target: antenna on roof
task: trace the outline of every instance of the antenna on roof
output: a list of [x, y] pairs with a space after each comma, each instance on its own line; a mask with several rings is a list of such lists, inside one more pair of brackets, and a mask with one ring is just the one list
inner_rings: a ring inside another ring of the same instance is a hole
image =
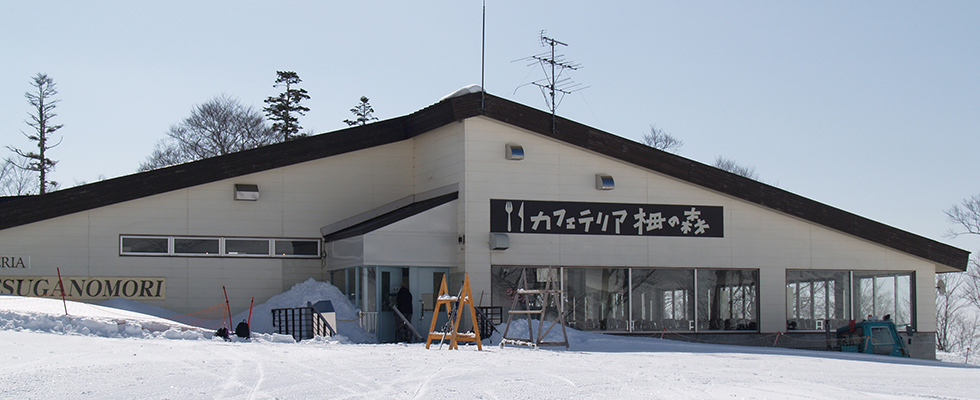
[[549, 109], [552, 113], [552, 132], [555, 133], [556, 111], [565, 95], [588, 88], [580, 85], [582, 84], [572, 82], [571, 78], [561, 76], [567, 70], [577, 70], [583, 67], [579, 64], [575, 63], [566, 60], [564, 54], [556, 54], [556, 46], [568, 46], [567, 44], [546, 36], [543, 29], [540, 34], [540, 40], [543, 47], [550, 47], [550, 51], [528, 57], [520, 60], [532, 61], [528, 65], [539, 64], [545, 74], [545, 78], [530, 83], [539, 87]]
[[484, 0], [483, 3], [482, 26], [481, 68], [481, 99], [480, 108], [482, 111], [485, 107], [485, 48], [486, 26], [486, 0]]

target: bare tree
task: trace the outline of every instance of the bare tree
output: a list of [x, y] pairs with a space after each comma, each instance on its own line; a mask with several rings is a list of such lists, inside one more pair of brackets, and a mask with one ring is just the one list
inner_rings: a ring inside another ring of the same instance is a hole
[[57, 188], [57, 182], [47, 180], [47, 173], [53, 170], [57, 162], [47, 157], [45, 152], [61, 143], [49, 144], [50, 137], [64, 125], [52, 124], [52, 119], [58, 115], [54, 111], [59, 100], [52, 98], [58, 93], [53, 79], [42, 73], [38, 73], [31, 81], [34, 91], [25, 92], [25, 96], [33, 108], [29, 120], [25, 122], [34, 129], [31, 134], [23, 133], [30, 141], [37, 142], [38, 152], [26, 151], [8, 146], [8, 149], [20, 156], [23, 162], [15, 164], [19, 169], [37, 172], [39, 176], [39, 183], [38, 190], [40, 194], [44, 194], [48, 188]]
[[644, 143], [649, 146], [657, 149], [674, 153], [677, 153], [683, 145], [683, 141], [671, 135], [660, 128], [658, 128], [654, 125], [650, 125], [650, 133], [643, 136]]
[[[975, 255], [969, 260], [966, 272], [943, 274], [947, 277], [946, 286], [946, 295], [937, 296], [937, 323], [943, 322], [944, 318], [951, 319], [947, 344], [953, 350], [972, 346], [979, 340], [980, 328], [980, 283], [980, 256]], [[944, 210], [949, 222], [959, 226], [959, 229], [950, 229], [946, 236], [953, 237], [967, 234], [974, 235], [980, 235], [980, 195], [975, 195], [962, 201], [960, 205], [953, 205], [950, 209]], [[943, 307], [950, 303], [956, 304], [963, 301], [966, 305], [954, 309], [955, 314], [951, 317], [944, 316], [945, 311]], [[937, 328], [937, 348], [944, 344], [939, 342], [940, 338], [940, 333]], [[951, 286], [959, 290], [950, 290]], [[949, 282], [957, 282], [955, 286]], [[964, 308], [970, 308], [969, 312]]]
[[966, 285], [961, 273], [947, 273], [936, 277], [937, 285], [937, 295], [936, 299], [937, 313], [937, 329], [936, 334], [937, 350], [949, 352], [957, 350], [957, 338], [961, 336], [957, 331], [961, 329], [965, 321], [962, 311], [968, 304], [963, 298], [962, 292]]
[[[976, 235], [980, 235], [980, 195], [975, 195], [971, 197], [963, 200], [960, 205], [953, 205], [950, 209], [944, 210], [949, 222], [959, 226], [962, 229], [950, 229], [947, 234], [948, 237], [955, 237], [967, 234]], [[968, 289], [964, 291], [966, 299], [975, 307], [980, 311], [980, 257], [975, 255], [969, 262], [967, 270], [963, 278]]]
[[189, 117], [178, 124], [172, 126], [167, 133], [167, 137], [158, 142], [153, 152], [138, 169], [142, 171], [236, 152], [277, 142], [278, 138], [276, 132], [269, 128], [260, 112], [251, 107], [245, 107], [235, 99], [222, 95], [202, 104], [194, 106]]
[[759, 180], [759, 176], [754, 167], [739, 165], [736, 161], [721, 156], [717, 156], [713, 165], [718, 168], [754, 180]]
[[954, 205], [949, 209], [944, 211], [947, 216], [949, 221], [960, 226], [964, 230], [950, 230], [947, 236], [954, 237], [964, 234], [969, 234], [980, 235], [980, 195], [976, 195], [963, 200], [960, 205]]
[[32, 171], [17, 167], [26, 163], [23, 159], [19, 160], [15, 160], [11, 158], [0, 160], [0, 190], [0, 196], [15, 196], [32, 195], [37, 193], [39, 181]]

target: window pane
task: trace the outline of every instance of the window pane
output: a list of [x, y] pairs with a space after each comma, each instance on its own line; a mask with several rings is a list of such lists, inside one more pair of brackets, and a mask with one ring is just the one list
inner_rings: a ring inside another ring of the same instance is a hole
[[787, 270], [786, 274], [787, 288], [787, 330], [819, 330], [828, 328], [832, 330], [846, 325], [850, 319], [850, 302], [849, 283], [850, 275], [849, 271], [808, 270]]
[[697, 271], [698, 309], [698, 330], [758, 330], [758, 270], [699, 270]]
[[[516, 296], [522, 270], [526, 277], [527, 289], [545, 289], [547, 280], [547, 268], [530, 268], [512, 267], [510, 268], [492, 268], [491, 294], [493, 306], [501, 306], [504, 315], [510, 310]], [[543, 295], [523, 295], [533, 297], [527, 298], [532, 309], [541, 309], [543, 299]], [[560, 285], [560, 276], [555, 276], [555, 283]], [[559, 269], [555, 268], [554, 273], [559, 274]], [[517, 307], [522, 307], [524, 303], [519, 303]], [[566, 308], [566, 315], [568, 311]]]
[[232, 255], [269, 255], [269, 240], [241, 239], [225, 239], [225, 254]]
[[122, 253], [129, 253], [154, 254], [168, 254], [168, 238], [151, 238], [129, 237], [122, 237]]
[[693, 331], [694, 309], [694, 270], [666, 269], [632, 269], [632, 317], [634, 321], [634, 331]]
[[215, 255], [219, 253], [219, 240], [216, 238], [174, 238], [174, 254], [181, 254]]
[[564, 312], [569, 316], [566, 322], [575, 329], [584, 330], [615, 331], [628, 331], [629, 316], [628, 291], [628, 269], [596, 268], [564, 268], [565, 280], [564, 291], [567, 301]]
[[315, 240], [275, 240], [275, 255], [286, 256], [319, 256], [319, 241]]
[[881, 319], [887, 316], [899, 327], [911, 324], [914, 307], [911, 288], [914, 283], [911, 272], [881, 271], [854, 271], [856, 309], [861, 313], [856, 317], [863, 319], [871, 317]]

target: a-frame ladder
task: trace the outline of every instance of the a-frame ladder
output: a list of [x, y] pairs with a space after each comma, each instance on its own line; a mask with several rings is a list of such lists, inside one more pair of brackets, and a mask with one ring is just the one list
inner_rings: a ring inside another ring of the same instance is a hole
[[[531, 347], [563, 345], [567, 348], [569, 347], [567, 335], [565, 328], [562, 291], [557, 282], [557, 269], [550, 266], [547, 270], [547, 277], [544, 289], [529, 289], [527, 281], [527, 268], [522, 270], [514, 300], [508, 314], [508, 320], [500, 345], [502, 349], [506, 344], [527, 346]], [[509, 337], [508, 333], [515, 315], [526, 317], [528, 325], [527, 338], [521, 337]], [[564, 341], [545, 342], [544, 339], [555, 325], [560, 325]], [[545, 315], [553, 298], [556, 305], [557, 317], [545, 330]], [[540, 309], [532, 309], [530, 296], [542, 295], [543, 299]], [[532, 328], [532, 319], [535, 314], [539, 319], [536, 339]], [[519, 303], [523, 303], [523, 308], [519, 308]]]
[[[426, 346], [428, 350], [433, 340], [438, 339], [442, 343], [448, 336], [450, 340], [449, 349], [458, 349], [458, 342], [476, 342], [478, 350], [482, 350], [482, 344], [479, 329], [475, 329], [471, 332], [459, 332], [459, 328], [462, 318], [462, 313], [468, 309], [474, 326], [478, 323], [469, 280], [467, 274], [464, 279], [463, 285], [458, 296], [449, 296], [446, 276], [443, 277], [433, 314], [429, 332], [427, 336]], [[445, 305], [445, 313], [450, 324], [449, 331], [435, 331], [440, 309]], [[457, 307], [453, 308], [454, 302]]]

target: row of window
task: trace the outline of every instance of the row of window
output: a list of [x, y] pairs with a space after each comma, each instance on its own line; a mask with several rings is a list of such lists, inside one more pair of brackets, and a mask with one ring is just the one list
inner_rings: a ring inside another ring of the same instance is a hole
[[[652, 332], [759, 331], [759, 269], [592, 268], [568, 267], [560, 269], [559, 283], [564, 291], [564, 310], [568, 325], [580, 330], [623, 332]], [[849, 319], [861, 319], [871, 316], [882, 318], [887, 315], [899, 325], [914, 325], [914, 276], [912, 272], [878, 271], [834, 271], [788, 270], [786, 274], [787, 308], [787, 329], [816, 331], [847, 326]], [[528, 274], [526, 279], [532, 289], [542, 289], [546, 281], [546, 269], [501, 267], [493, 269], [492, 278], [493, 305], [504, 307], [505, 311], [513, 304], [521, 272]], [[530, 298], [532, 302], [540, 302], [541, 298]]]
[[120, 236], [120, 255], [151, 256], [208, 256], [241, 257], [277, 257], [318, 258], [320, 254], [320, 239], [309, 239], [247, 238], [203, 237], [159, 236]]
[[[659, 332], [758, 331], [759, 289], [759, 269], [664, 269], [642, 268], [560, 268], [560, 284], [563, 290], [565, 320], [568, 325], [578, 330], [618, 332]], [[514, 302], [521, 271], [527, 274], [528, 289], [543, 289], [546, 281], [546, 269], [522, 268], [494, 268], [492, 276], [493, 305], [503, 306], [506, 312]], [[541, 297], [528, 298], [535, 307], [540, 307]]]

